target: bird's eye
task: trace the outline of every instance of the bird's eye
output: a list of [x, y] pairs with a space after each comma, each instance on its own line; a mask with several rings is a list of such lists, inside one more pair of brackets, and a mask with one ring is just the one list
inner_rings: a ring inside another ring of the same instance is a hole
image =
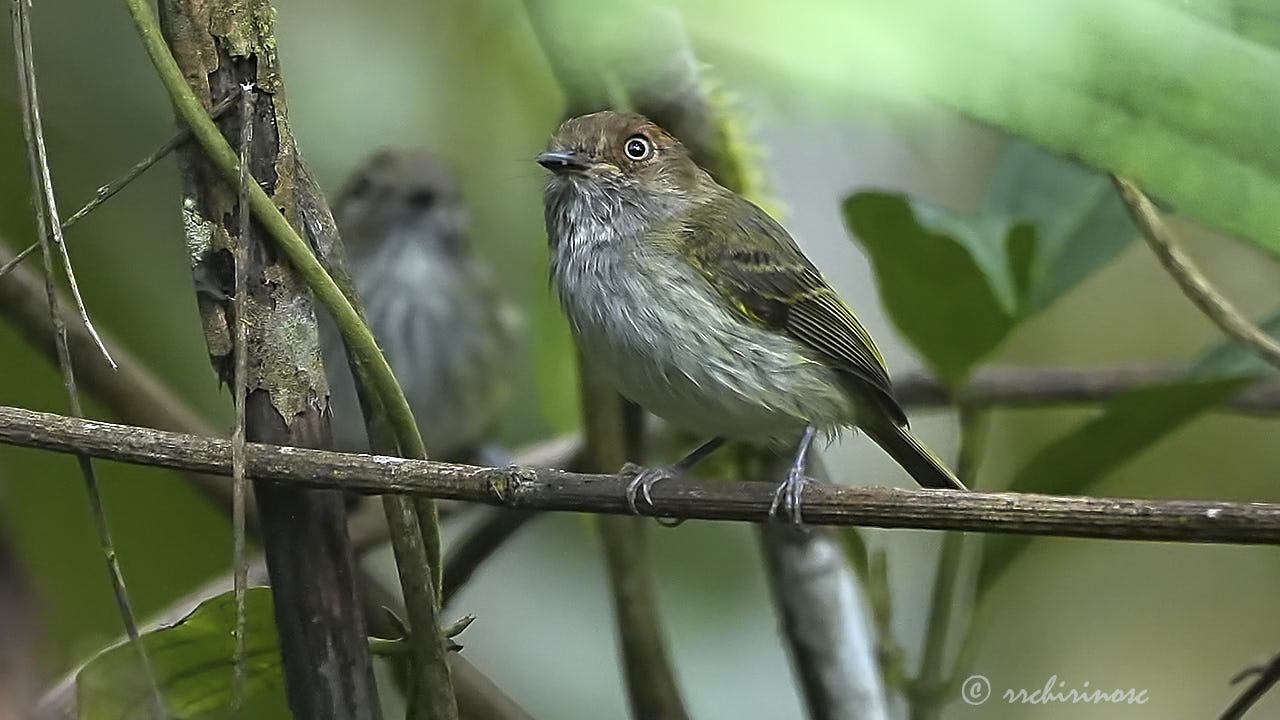
[[361, 176], [346, 188], [345, 196], [352, 198], [359, 198], [368, 194], [371, 188], [371, 183], [366, 176]]
[[633, 161], [638, 162], [649, 159], [653, 155], [654, 149], [652, 143], [645, 135], [637, 134], [628, 138], [624, 145], [624, 152], [627, 158]]
[[425, 189], [416, 189], [409, 193], [406, 199], [409, 205], [413, 208], [419, 210], [424, 210], [429, 208], [435, 203], [435, 195], [431, 190]]

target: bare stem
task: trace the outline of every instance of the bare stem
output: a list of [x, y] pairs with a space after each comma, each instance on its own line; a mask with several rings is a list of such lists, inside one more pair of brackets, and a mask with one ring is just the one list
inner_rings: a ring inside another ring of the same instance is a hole
[[1241, 681], [1248, 677], [1256, 675], [1256, 677], [1222, 714], [1219, 720], [1240, 720], [1255, 703], [1280, 681], [1280, 653], [1263, 666], [1249, 669], [1242, 673], [1232, 680], [1233, 684]]
[[1158, 210], [1139, 188], [1128, 180], [1113, 175], [1113, 179], [1141, 232], [1163, 267], [1176, 281], [1190, 300], [1225, 334], [1247, 346], [1272, 366], [1280, 369], [1280, 343], [1262, 331], [1246, 317], [1210, 283], [1190, 258], [1177, 245], [1170, 231], [1161, 218]]
[[[154, 151], [133, 166], [128, 172], [116, 179], [98, 188], [94, 197], [71, 216], [61, 222], [61, 230], [66, 230], [110, 199], [175, 149], [191, 139], [192, 134], [190, 129], [184, 127], [172, 136]], [[40, 242], [36, 240], [0, 267], [0, 278], [2, 278], [23, 262], [28, 256], [40, 248]], [[238, 91], [235, 95], [228, 96], [210, 110], [211, 117], [218, 118], [236, 103], [240, 95]]]
[[244, 698], [247, 675], [245, 665], [247, 636], [247, 612], [246, 595], [247, 573], [245, 511], [246, 484], [245, 469], [246, 426], [245, 411], [248, 364], [247, 279], [250, 214], [248, 203], [248, 185], [253, 182], [249, 167], [253, 125], [254, 93], [252, 87], [241, 87], [240, 186], [238, 205], [239, 231], [235, 246], [234, 311], [234, 379], [233, 396], [235, 416], [232, 438], [233, 484], [232, 512], [233, 528], [233, 585], [235, 620], [231, 712], [238, 717]]
[[[939, 716], [948, 699], [946, 692], [951, 675], [947, 663], [948, 640], [953, 636], [956, 595], [962, 580], [960, 573], [965, 541], [963, 533], [950, 532], [943, 535], [932, 592], [926, 628], [925, 643], [920, 672], [910, 689], [913, 720], [931, 720]], [[982, 410], [962, 405], [959, 414], [961, 439], [957, 470], [958, 478], [969, 487], [975, 486], [987, 429], [987, 416]]]
[[[36, 83], [31, 35], [28, 0], [13, 0], [13, 35], [25, 140], [33, 190], [37, 197], [35, 204], [37, 231], [41, 240], [45, 279], [45, 288], [59, 368], [62, 375], [71, 413], [76, 419], [84, 416], [77, 389], [66, 329], [59, 304], [53, 259], [53, 244], [61, 248], [65, 270], [86, 328], [110, 363], [110, 357], [89, 321], [80, 299], [61, 233], [43, 134]], [[151, 711], [156, 718], [166, 718], [165, 706], [149, 659], [140, 639], [135, 617], [110, 533], [94, 466], [88, 455], [79, 454], [77, 458], [84, 479], [101, 551], [105, 559], [119, 611], [127, 634], [137, 654], [150, 690]]]
[[421, 559], [426, 557], [423, 534], [419, 525], [419, 516], [411, 499], [400, 496], [387, 495], [383, 501], [406, 607], [414, 614], [410, 617], [410, 650], [413, 655], [413, 672], [408, 684], [407, 703], [414, 719], [458, 720], [458, 708], [446, 659], [446, 650], [439, 632], [438, 606], [430, 568], [423, 565]]

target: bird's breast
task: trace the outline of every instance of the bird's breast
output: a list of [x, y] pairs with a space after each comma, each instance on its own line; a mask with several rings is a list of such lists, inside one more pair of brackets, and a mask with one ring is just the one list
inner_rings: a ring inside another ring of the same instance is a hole
[[747, 322], [735, 314], [688, 262], [642, 242], [617, 235], [607, 228], [596, 228], [591, 238], [562, 236], [553, 248], [552, 279], [587, 360], [611, 377], [624, 395], [673, 423], [703, 433], [743, 439], [789, 438], [807, 423], [831, 428], [848, 422], [853, 412], [832, 371], [806, 357], [791, 339]]

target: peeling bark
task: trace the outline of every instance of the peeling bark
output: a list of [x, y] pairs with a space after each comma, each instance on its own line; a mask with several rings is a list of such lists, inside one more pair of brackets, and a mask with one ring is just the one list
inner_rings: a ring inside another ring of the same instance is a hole
[[[328, 388], [320, 355], [315, 313], [308, 287], [253, 222], [247, 237], [240, 238], [237, 189], [226, 184], [198, 148], [187, 148], [178, 153], [183, 195], [182, 209], [200, 315], [212, 364], [221, 381], [232, 387], [234, 252], [237, 242], [247, 243], [247, 370], [246, 433], [250, 441], [321, 449], [330, 445]], [[272, 586], [290, 704], [296, 717], [319, 720], [376, 720], [380, 715], [366, 640], [367, 633], [355, 587], [355, 570], [341, 494], [331, 490], [307, 490], [255, 480], [264, 543]], [[187, 81], [208, 108], [245, 86], [255, 93], [250, 168], [252, 175], [296, 228], [308, 229], [298, 202], [300, 177], [314, 191], [290, 131], [274, 41], [274, 10], [264, 0], [161, 0], [161, 25]], [[231, 112], [218, 124], [232, 146], [239, 146], [241, 119]], [[307, 203], [308, 215], [327, 214], [322, 200]]]

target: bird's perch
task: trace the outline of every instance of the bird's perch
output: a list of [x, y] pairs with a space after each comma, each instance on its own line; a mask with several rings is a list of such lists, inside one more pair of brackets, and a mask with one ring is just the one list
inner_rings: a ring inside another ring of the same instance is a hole
[[[1236, 544], [1280, 544], [1280, 504], [1053, 496], [1032, 494], [960, 492], [820, 485], [805, 490], [803, 517], [807, 523], [1005, 533], [1090, 538]], [[488, 468], [388, 457], [249, 444], [246, 467], [251, 477], [315, 488], [339, 488], [360, 493], [401, 493], [527, 509], [623, 514], [628, 512], [624, 491], [628, 476], [583, 474], [523, 467]], [[78, 452], [103, 459], [219, 475], [231, 473], [231, 450], [229, 441], [68, 417], [0, 406], [0, 443], [63, 452]], [[775, 493], [773, 484], [758, 482], [685, 481], [660, 484], [654, 489], [652, 514], [680, 518], [763, 522]]]

